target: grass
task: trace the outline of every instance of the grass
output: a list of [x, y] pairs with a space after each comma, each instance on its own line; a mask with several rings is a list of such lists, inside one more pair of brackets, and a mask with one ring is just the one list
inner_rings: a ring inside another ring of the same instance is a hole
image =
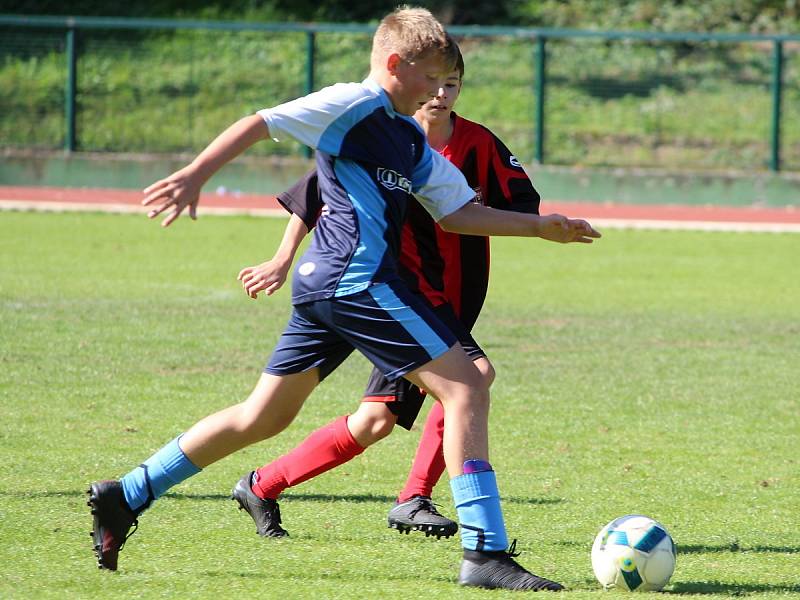
[[[290, 540], [262, 540], [226, 496], [240, 474], [290, 449], [312, 430], [355, 408], [369, 368], [361, 357], [353, 357], [314, 393], [295, 423], [281, 435], [225, 459], [170, 492], [142, 518], [141, 528], [123, 552], [120, 573], [97, 572], [92, 556], [84, 491], [89, 480], [121, 475], [197, 419], [244, 397], [252, 386], [289, 314], [288, 289], [257, 303], [246, 298], [234, 278], [240, 268], [270, 256], [285, 221], [239, 217], [205, 217], [164, 230], [136, 215], [4, 213], [0, 219], [0, 402], [3, 418], [0, 441], [5, 457], [0, 475], [0, 596], [8, 598], [89, 597], [228, 597], [256, 593], [265, 598], [518, 598], [517, 594], [459, 589], [453, 582], [459, 559], [458, 542], [396, 535], [382, 521], [406, 474], [419, 434], [400, 431], [342, 468], [288, 491], [281, 505]], [[476, 332], [499, 372], [493, 391], [492, 447], [511, 537], [518, 537], [522, 563], [567, 584], [569, 598], [607, 597], [594, 582], [588, 555], [593, 536], [609, 519], [631, 512], [644, 512], [666, 524], [679, 546], [678, 566], [667, 592], [713, 598], [747, 595], [762, 598], [800, 598], [797, 435], [799, 430], [800, 280], [795, 276], [800, 237], [793, 234], [610, 231], [593, 247], [568, 247], [531, 240], [496, 239], [490, 297]], [[435, 493], [446, 514], [454, 514], [445, 483]]]

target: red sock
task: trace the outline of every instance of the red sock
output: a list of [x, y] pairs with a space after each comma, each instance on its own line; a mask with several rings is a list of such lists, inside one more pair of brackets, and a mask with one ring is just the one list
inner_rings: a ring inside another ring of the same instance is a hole
[[435, 401], [428, 415], [420, 442], [406, 483], [398, 498], [400, 502], [406, 501], [413, 496], [431, 496], [434, 487], [445, 470], [445, 462], [443, 453], [444, 412], [441, 402]]
[[360, 446], [349, 431], [347, 425], [347, 416], [343, 416], [310, 434], [301, 444], [285, 455], [257, 470], [255, 480], [251, 490], [261, 498], [277, 499], [284, 489], [296, 485], [347, 462], [364, 451], [364, 448]]

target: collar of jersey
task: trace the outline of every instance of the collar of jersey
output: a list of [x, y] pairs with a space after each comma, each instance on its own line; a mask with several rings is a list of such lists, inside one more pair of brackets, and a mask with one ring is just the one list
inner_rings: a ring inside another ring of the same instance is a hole
[[385, 110], [390, 117], [394, 118], [397, 114], [386, 91], [376, 82], [368, 77], [361, 83], [366, 87], [377, 94], [380, 98]]

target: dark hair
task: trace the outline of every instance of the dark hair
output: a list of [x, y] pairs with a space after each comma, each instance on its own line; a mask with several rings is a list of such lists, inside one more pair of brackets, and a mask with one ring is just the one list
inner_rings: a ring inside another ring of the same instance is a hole
[[457, 51], [457, 57], [456, 61], [455, 68], [459, 73], [459, 79], [463, 79], [465, 70], [464, 60], [459, 46], [453, 41]]

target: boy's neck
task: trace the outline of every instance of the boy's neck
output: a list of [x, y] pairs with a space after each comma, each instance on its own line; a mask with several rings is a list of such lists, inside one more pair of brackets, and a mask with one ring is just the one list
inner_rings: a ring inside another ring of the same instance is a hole
[[447, 119], [438, 119], [435, 121], [431, 121], [424, 119], [419, 120], [420, 125], [425, 132], [428, 143], [434, 150], [441, 151], [449, 142], [453, 134], [454, 128], [454, 121], [452, 112], [450, 112]]
[[390, 73], [384, 69], [377, 69], [373, 68], [367, 78], [377, 83], [386, 93], [394, 109], [398, 110], [397, 98], [396, 97], [397, 92], [396, 87], [397, 83], [394, 77], [392, 77]]

